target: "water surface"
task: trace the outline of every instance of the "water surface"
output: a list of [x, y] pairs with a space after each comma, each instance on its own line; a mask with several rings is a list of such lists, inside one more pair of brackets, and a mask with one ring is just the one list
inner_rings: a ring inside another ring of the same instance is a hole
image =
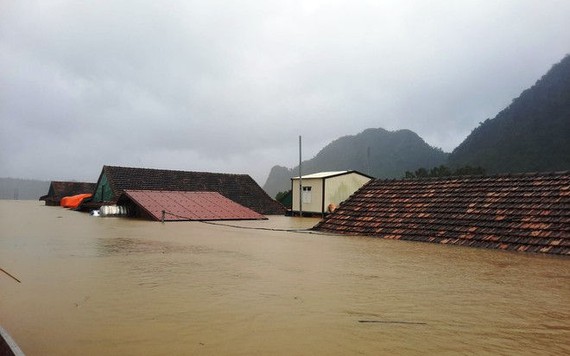
[[[570, 354], [570, 259], [558, 257], [359, 237], [348, 237], [292, 232], [256, 230], [192, 222], [162, 223], [118, 218], [95, 218], [86, 214], [26, 201], [0, 201], [0, 266], [20, 279], [20, 284], [0, 272], [0, 323], [12, 336], [27, 355], [83, 354], [162, 355], [188, 354], [221, 355], [281, 354], [286, 355], [471, 354]], [[295, 229], [313, 226], [318, 220], [272, 216], [268, 221], [230, 222], [224, 224], [264, 228]]]

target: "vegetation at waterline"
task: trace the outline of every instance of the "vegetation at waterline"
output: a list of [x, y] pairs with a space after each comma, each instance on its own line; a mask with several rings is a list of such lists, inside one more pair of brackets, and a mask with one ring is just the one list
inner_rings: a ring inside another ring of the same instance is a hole
[[291, 190], [286, 191], [278, 192], [275, 196], [275, 200], [279, 201], [285, 197], [285, 196], [291, 192]]

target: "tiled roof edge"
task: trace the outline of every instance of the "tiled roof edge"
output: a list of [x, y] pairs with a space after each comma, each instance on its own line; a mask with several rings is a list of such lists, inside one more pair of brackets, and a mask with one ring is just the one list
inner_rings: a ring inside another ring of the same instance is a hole
[[62, 183], [67, 184], [71, 183], [72, 184], [96, 184], [96, 182], [88, 182], [70, 181], [51, 181], [50, 185], [51, 184], [56, 183], [60, 184]]
[[188, 171], [176, 169], [149, 168], [145, 167], [133, 167], [117, 166], [105, 165], [104, 168], [115, 169], [128, 169], [139, 170], [162, 171], [176, 172], [185, 173], [189, 173], [212, 174], [218, 175], [237, 176], [250, 176], [249, 174], [241, 173], [228, 173], [212, 172], [192, 171]]
[[447, 180], [452, 179], [467, 180], [472, 179], [495, 178], [509, 178], [532, 177], [542, 177], [561, 176], [570, 175], [570, 170], [566, 170], [564, 171], [540, 172], [505, 173], [501, 173], [492, 175], [454, 175], [438, 177], [427, 177], [405, 178], [379, 178], [375, 180], [380, 181], [403, 181], [401, 180], [410, 181], [428, 181]]

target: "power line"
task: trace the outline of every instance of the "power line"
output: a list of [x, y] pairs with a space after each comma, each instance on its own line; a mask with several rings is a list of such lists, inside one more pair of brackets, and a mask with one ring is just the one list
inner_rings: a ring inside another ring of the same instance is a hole
[[[273, 231], [280, 232], [312, 232], [312, 230], [306, 228], [300, 229], [282, 229], [278, 228], [256, 227], [252, 227], [230, 224], [222, 223], [218, 223], [211, 221], [198, 220], [199, 222], [210, 225], [230, 227], [235, 228], [253, 230]], [[167, 214], [181, 219], [188, 220], [194, 220], [189, 217], [183, 216], [170, 212], [163, 210], [162, 213], [162, 221], [164, 224], [164, 219]]]

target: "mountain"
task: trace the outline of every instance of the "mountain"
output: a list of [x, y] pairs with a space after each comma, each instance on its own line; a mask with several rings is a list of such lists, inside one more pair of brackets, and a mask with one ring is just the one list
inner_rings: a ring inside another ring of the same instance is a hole
[[520, 96], [512, 101], [511, 105], [497, 114], [495, 118], [487, 120], [474, 130], [450, 155], [448, 164], [454, 168], [461, 165], [482, 166], [487, 173], [528, 172], [570, 170], [570, 55], [567, 55], [562, 61], [555, 65], [539, 80], [530, 88], [522, 92]]
[[0, 178], [0, 199], [7, 200], [37, 200], [42, 196], [48, 193], [50, 182], [38, 180], [19, 179], [9, 178]]
[[[421, 167], [432, 167], [445, 164], [448, 154], [437, 148], [431, 147], [415, 133], [409, 130], [388, 131], [381, 128], [368, 129], [356, 135], [340, 137], [326, 146], [313, 158], [302, 163], [302, 175], [323, 171], [356, 170], [377, 178], [401, 178], [407, 170], [413, 171]], [[298, 175], [298, 166], [291, 169], [274, 165], [263, 188], [273, 198], [278, 192], [290, 189], [290, 178]]]

